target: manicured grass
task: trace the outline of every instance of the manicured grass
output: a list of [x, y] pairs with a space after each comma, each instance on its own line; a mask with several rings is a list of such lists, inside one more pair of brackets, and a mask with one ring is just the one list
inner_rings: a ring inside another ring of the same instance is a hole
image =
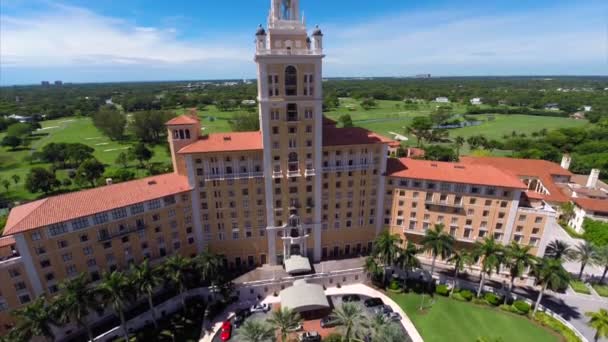
[[608, 297], [608, 285], [593, 284], [592, 286], [594, 289], [598, 294], [599, 295], [604, 297]]
[[586, 294], [591, 294], [591, 292], [587, 286], [581, 281], [575, 280], [571, 280], [570, 283], [570, 285], [575, 292]]
[[468, 342], [475, 341], [479, 338], [490, 341], [498, 340], [505, 341], [532, 341], [536, 342], [553, 341], [560, 341], [559, 337], [548, 331], [536, 325], [527, 318], [503, 312], [495, 308], [480, 306], [467, 302], [462, 302], [445, 297], [437, 296], [433, 298], [434, 303], [430, 304], [430, 297], [425, 295], [425, 310], [422, 312], [418, 310], [421, 304], [421, 295], [411, 293], [405, 294], [394, 294], [387, 294], [402, 307], [414, 324], [425, 341], [433, 341]]

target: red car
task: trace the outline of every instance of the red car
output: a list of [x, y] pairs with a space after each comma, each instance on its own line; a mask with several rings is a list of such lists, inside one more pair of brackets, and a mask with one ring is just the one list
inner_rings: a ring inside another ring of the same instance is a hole
[[222, 341], [227, 341], [230, 339], [232, 330], [232, 325], [230, 321], [224, 321], [221, 328], [221, 332], [220, 337]]

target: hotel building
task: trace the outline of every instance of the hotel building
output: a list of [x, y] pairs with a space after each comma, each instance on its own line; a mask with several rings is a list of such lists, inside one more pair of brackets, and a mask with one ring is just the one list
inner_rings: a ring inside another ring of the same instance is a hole
[[506, 244], [513, 241], [534, 246], [534, 253], [542, 253], [545, 228], [557, 215], [542, 199], [531, 195], [527, 185], [517, 176], [486, 163], [480, 158], [451, 163], [389, 158], [388, 151], [399, 143], [361, 128], [340, 128], [322, 113], [322, 81], [323, 35], [318, 26], [309, 33], [299, 12], [299, 0], [283, 1], [273, 0], [266, 30], [261, 27], [256, 31], [255, 62], [257, 66], [260, 131], [204, 134], [196, 112], [174, 118], [166, 124], [174, 172], [167, 174], [46, 198], [15, 207], [11, 210], [0, 245], [0, 333], [11, 327], [10, 311], [27, 304], [40, 295], [54, 295], [63, 280], [84, 272], [95, 282], [103, 272], [127, 267], [147, 258], [154, 264], [173, 254], [193, 256], [206, 250], [223, 255], [227, 268], [246, 268], [267, 264], [288, 264], [291, 258], [305, 257], [313, 262], [368, 254], [376, 235], [386, 228], [415, 242], [434, 224], [441, 222], [463, 247], [490, 235]]

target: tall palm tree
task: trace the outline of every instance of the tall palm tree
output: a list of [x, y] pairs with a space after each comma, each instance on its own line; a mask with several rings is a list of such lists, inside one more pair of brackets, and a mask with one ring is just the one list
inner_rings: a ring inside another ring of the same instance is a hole
[[556, 290], [567, 285], [570, 279], [570, 275], [564, 268], [560, 259], [548, 258], [546, 257], [541, 259], [539, 263], [535, 264], [532, 270], [532, 274], [536, 279], [536, 283], [541, 286], [537, 299], [533, 313], [533, 315], [536, 314], [543, 296], [544, 292], [548, 289]]
[[367, 318], [367, 322], [361, 325], [366, 327], [371, 334], [372, 340], [379, 340], [379, 336], [384, 329], [391, 323], [386, 317], [385, 315], [378, 313], [380, 314], [375, 314]]
[[153, 296], [156, 288], [161, 284], [162, 280], [159, 270], [150, 267], [148, 260], [144, 260], [140, 265], [132, 265], [130, 275], [132, 284], [137, 294], [140, 295], [146, 296], [151, 313], [154, 326], [158, 328], [156, 309], [153, 302]]
[[506, 305], [508, 298], [511, 297], [514, 285], [514, 282], [517, 277], [521, 277], [526, 269], [534, 265], [536, 259], [530, 252], [532, 246], [523, 246], [513, 241], [505, 250], [505, 266], [509, 269], [510, 280], [508, 296], [505, 296], [504, 302]]
[[181, 304], [184, 309], [186, 308], [185, 298], [186, 286], [188, 277], [188, 273], [190, 269], [191, 264], [189, 260], [179, 255], [174, 255], [166, 260], [163, 266], [163, 271], [167, 281], [174, 287], [178, 290], [180, 297]]
[[445, 232], [444, 232], [444, 224], [435, 224], [433, 228], [426, 231], [425, 235], [420, 242], [423, 246], [423, 250], [431, 252], [432, 258], [432, 263], [430, 273], [432, 278], [434, 271], [437, 257], [439, 256], [443, 259], [446, 259], [453, 250], [455, 240], [454, 237]]
[[585, 268], [589, 262], [592, 262], [595, 257], [595, 249], [594, 245], [589, 242], [580, 242], [576, 247], [572, 255], [573, 259], [581, 263], [580, 272], [579, 270], [578, 279], [581, 280]]
[[405, 274], [409, 276], [409, 272], [415, 268], [420, 267], [420, 262], [417, 256], [419, 249], [409, 240], [404, 248], [399, 249], [397, 257], [394, 263], [403, 270], [407, 272]]
[[110, 273], [105, 273], [101, 282], [97, 287], [97, 289], [101, 295], [103, 304], [112, 308], [115, 313], [118, 314], [120, 319], [125, 341], [129, 341], [129, 335], [127, 327], [127, 323], [125, 317], [124, 312], [135, 296], [128, 277], [124, 274], [118, 271], [114, 271]]
[[503, 247], [492, 237], [483, 239], [483, 242], [476, 242], [473, 253], [475, 260], [481, 260], [480, 280], [477, 297], [480, 297], [485, 281], [486, 273], [489, 277], [494, 270], [498, 273], [503, 260]]
[[382, 275], [383, 271], [379, 265], [378, 264], [376, 260], [373, 256], [368, 256], [365, 260], [364, 268], [367, 273], [368, 273], [374, 278], [378, 277]]
[[207, 251], [195, 257], [193, 261], [194, 265], [193, 265], [196, 272], [201, 278], [202, 281], [209, 284], [214, 284], [222, 278], [223, 273], [220, 271], [222, 267], [222, 257]]
[[585, 315], [591, 318], [587, 324], [595, 330], [594, 341], [598, 342], [600, 338], [604, 337], [608, 337], [608, 310], [604, 309], [601, 309], [597, 312], [586, 312]]
[[53, 309], [47, 302], [45, 297], [41, 296], [28, 305], [20, 309], [14, 311], [13, 315], [18, 319], [18, 323], [15, 329], [17, 330], [20, 337], [28, 341], [37, 336], [41, 337], [48, 341], [54, 341], [55, 337], [53, 332], [52, 325], [56, 325]]
[[565, 261], [569, 261], [571, 259], [573, 251], [569, 244], [564, 241], [556, 239], [550, 242], [546, 247], [545, 256], [556, 259], [560, 259]]
[[459, 272], [463, 271], [465, 267], [470, 265], [473, 263], [473, 259], [472, 255], [468, 252], [463, 250], [462, 251], [454, 250], [451, 254], [447, 261], [454, 265], [454, 283], [450, 292], [450, 298], [455, 290], [458, 284], [458, 276]]
[[383, 327], [379, 332], [376, 338], [371, 341], [375, 342], [401, 342], [407, 340], [404, 335], [403, 330], [396, 325], [391, 323]]
[[242, 326], [238, 331], [237, 336], [237, 341], [250, 342], [261, 342], [272, 341], [275, 336], [274, 330], [264, 322], [257, 320], [246, 320]]
[[387, 230], [385, 230], [377, 236], [374, 242], [372, 250], [372, 255], [382, 264], [383, 284], [386, 282], [386, 269], [394, 264], [400, 249], [400, 245], [402, 241], [398, 234], [392, 234]]
[[334, 311], [331, 316], [334, 321], [339, 325], [342, 333], [344, 342], [351, 342], [356, 340], [361, 337], [362, 332], [366, 318], [361, 307], [358, 305], [351, 303], [344, 303]]
[[299, 314], [292, 310], [288, 308], [282, 308], [279, 310], [273, 312], [271, 316], [267, 321], [274, 329], [278, 330], [281, 336], [281, 342], [287, 342], [287, 337], [288, 333], [294, 330], [301, 324], [302, 320]]
[[89, 341], [93, 341], [94, 337], [90, 326], [87, 321], [87, 317], [91, 311], [99, 310], [101, 306], [98, 300], [96, 288], [91, 287], [85, 272], [75, 278], [67, 280], [60, 285], [61, 292], [56, 300], [56, 304], [59, 308], [58, 312], [60, 321], [63, 323], [75, 322], [78, 326], [86, 330]]
[[597, 247], [596, 253], [595, 253], [593, 262], [598, 266], [604, 268], [601, 279], [600, 280], [600, 285], [604, 280], [608, 272], [608, 245], [606, 245], [601, 247]]

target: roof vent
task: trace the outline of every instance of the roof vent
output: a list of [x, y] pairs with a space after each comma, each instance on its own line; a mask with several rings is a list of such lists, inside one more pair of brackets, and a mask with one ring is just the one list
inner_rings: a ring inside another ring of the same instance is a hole
[[157, 184], [156, 180], [150, 180], [149, 182], [148, 180], [148, 185], [156, 185]]
[[229, 136], [224, 136], [223, 139], [225, 141], [231, 141], [231, 137]]
[[460, 165], [454, 165], [454, 168], [459, 169], [463, 169], [464, 171], [465, 167], [466, 166]]
[[438, 164], [434, 163], [429, 164], [432, 166], [430, 167], [438, 167]]

